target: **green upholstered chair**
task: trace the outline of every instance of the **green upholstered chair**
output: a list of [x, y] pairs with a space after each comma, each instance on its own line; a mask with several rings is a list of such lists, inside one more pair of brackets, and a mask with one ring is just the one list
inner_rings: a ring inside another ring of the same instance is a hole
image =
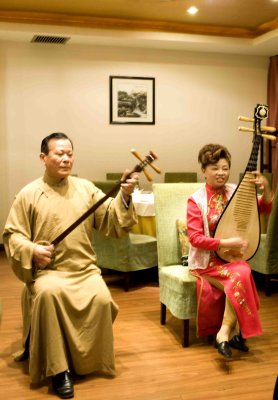
[[[106, 179], [109, 181], [113, 181], [117, 182], [121, 180], [123, 173], [121, 172], [109, 172], [107, 173], [106, 174]], [[140, 185], [138, 182], [138, 187], [139, 189]]]
[[164, 182], [167, 183], [171, 183], [186, 182], [190, 183], [191, 182], [197, 182], [197, 172], [166, 172], [164, 176]]
[[114, 180], [119, 181], [121, 178], [123, 174], [122, 172], [109, 172], [107, 173], [106, 174], [106, 179], [109, 180]]
[[96, 252], [97, 258], [97, 264], [100, 268], [119, 271], [124, 274], [124, 285], [125, 291], [128, 291], [131, 272], [156, 267], [157, 265], [157, 249], [156, 238], [148, 235], [130, 233], [119, 239], [108, 237], [99, 232], [94, 230], [92, 241], [93, 246]]
[[266, 233], [262, 233], [259, 248], [257, 252], [253, 258], [248, 261], [252, 269], [253, 270], [260, 273], [265, 275], [265, 295], [271, 295], [270, 284], [270, 280], [273, 275], [278, 274], [278, 189], [276, 191], [273, 202], [273, 206], [268, 222], [267, 229]]
[[[106, 194], [113, 188], [118, 181], [116, 180], [105, 180], [101, 181], [97, 180], [92, 180], [93, 183]], [[116, 193], [112, 196], [114, 197], [116, 194]]]
[[166, 308], [168, 308], [172, 315], [179, 319], [183, 320], [183, 334], [182, 343], [183, 347], [189, 347], [189, 319], [196, 317], [196, 311], [197, 307], [196, 300], [196, 279], [191, 274], [188, 267], [182, 265], [181, 257], [185, 255], [181, 253], [181, 247], [179, 241], [179, 236], [180, 232], [177, 228], [177, 221], [186, 218], [187, 200], [193, 193], [203, 185], [203, 183], [158, 183], [153, 185], [155, 204], [157, 238], [158, 260], [158, 266], [160, 293], [161, 313], [161, 323], [163, 326], [166, 322]]

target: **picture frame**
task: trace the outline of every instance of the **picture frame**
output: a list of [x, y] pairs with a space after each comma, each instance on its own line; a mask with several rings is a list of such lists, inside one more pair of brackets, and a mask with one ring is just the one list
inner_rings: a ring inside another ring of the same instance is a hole
[[155, 124], [155, 78], [151, 77], [138, 77], [116, 76], [110, 76], [110, 124]]

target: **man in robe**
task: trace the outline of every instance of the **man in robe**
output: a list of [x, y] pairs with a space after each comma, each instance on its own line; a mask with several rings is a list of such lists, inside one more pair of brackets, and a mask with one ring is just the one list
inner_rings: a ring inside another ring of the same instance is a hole
[[[81, 376], [96, 371], [114, 375], [115, 371], [112, 324], [117, 314], [118, 309], [102, 277], [91, 241], [94, 228], [109, 236], [120, 237], [127, 233], [137, 220], [132, 201], [131, 194], [138, 181], [138, 174], [134, 174], [122, 184], [119, 192], [115, 198], [108, 198], [94, 213], [78, 226], [54, 248], [51, 242], [105, 195], [91, 181], [70, 176], [74, 160], [72, 141], [63, 133], [53, 133], [42, 140], [40, 158], [45, 167], [44, 176], [25, 186], [17, 195], [11, 208], [4, 230], [3, 239], [7, 256], [14, 272], [19, 279], [25, 283], [22, 294], [23, 332], [23, 349], [16, 360], [23, 360], [29, 357], [29, 370], [31, 381], [37, 383], [50, 376], [54, 391], [60, 398], [70, 398], [75, 395], [70, 370]], [[126, 169], [124, 177], [129, 173]]]

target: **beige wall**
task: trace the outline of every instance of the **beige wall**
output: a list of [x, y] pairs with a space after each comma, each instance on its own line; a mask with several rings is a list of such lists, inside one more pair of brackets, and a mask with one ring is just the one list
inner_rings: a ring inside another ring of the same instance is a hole
[[[266, 102], [266, 87], [268, 63], [268, 57], [259, 57], [141, 49], [64, 45], [66, 46], [13, 43], [0, 43], [0, 125], [1, 165], [0, 172], [1, 194], [0, 223], [1, 232], [14, 196], [22, 186], [41, 175], [43, 170], [38, 157], [41, 139], [53, 131], [63, 131], [73, 139], [75, 146], [75, 161], [74, 174], [91, 179], [105, 179], [105, 171], [121, 171], [125, 168], [131, 168], [138, 162], [129, 152], [129, 148], [136, 148], [143, 156], [152, 148], [160, 158], [157, 164], [163, 171], [200, 171], [196, 161], [199, 148], [209, 142], [220, 142], [229, 147], [233, 157], [232, 181], [237, 181], [239, 172], [245, 169], [251, 150], [253, 136], [238, 132], [238, 114], [252, 116], [255, 104]], [[109, 75], [156, 77], [156, 125], [109, 125]], [[163, 177], [152, 173], [155, 181], [162, 181]], [[142, 173], [142, 185], [149, 188]]]

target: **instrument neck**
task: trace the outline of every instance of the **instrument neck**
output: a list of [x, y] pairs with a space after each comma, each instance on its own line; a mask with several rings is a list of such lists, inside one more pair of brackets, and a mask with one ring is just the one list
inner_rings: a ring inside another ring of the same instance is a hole
[[257, 168], [257, 164], [258, 156], [261, 140], [261, 136], [257, 134], [254, 137], [252, 150], [251, 153], [247, 166], [246, 171], [255, 171]]

